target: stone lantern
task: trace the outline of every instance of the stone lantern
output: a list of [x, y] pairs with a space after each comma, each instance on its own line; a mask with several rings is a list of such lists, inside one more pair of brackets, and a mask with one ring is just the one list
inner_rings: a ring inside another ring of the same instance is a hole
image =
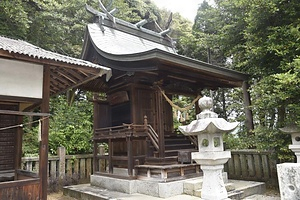
[[193, 121], [187, 126], [180, 126], [179, 129], [183, 134], [188, 135], [197, 135], [198, 139], [198, 144], [199, 152], [192, 152], [192, 159], [196, 161], [196, 163], [200, 165], [203, 172], [203, 183], [202, 187], [201, 198], [207, 200], [212, 200], [210, 199], [219, 200], [228, 199], [227, 191], [226, 190], [222, 175], [222, 171], [225, 164], [231, 156], [231, 151], [224, 151], [222, 134], [231, 131], [235, 129], [239, 123], [237, 122], [231, 123], [222, 118], [218, 118], [218, 115], [210, 110], [213, 106], [212, 98], [203, 96], [199, 101], [199, 106], [202, 112], [197, 115], [197, 119]]
[[287, 134], [291, 134], [292, 142], [291, 146], [290, 144], [289, 146], [289, 150], [290, 148], [295, 154], [297, 158], [297, 163], [300, 163], [300, 131], [299, 127], [293, 124], [294, 125], [289, 125], [285, 127], [280, 129], [282, 132]]
[[279, 187], [281, 196], [281, 200], [296, 200], [300, 199], [300, 185], [299, 181], [300, 177], [300, 128], [295, 125], [290, 125], [280, 129], [283, 132], [287, 134], [291, 134], [292, 139], [292, 143], [289, 147], [295, 154], [297, 158], [297, 163], [285, 163], [277, 164], [277, 168]]

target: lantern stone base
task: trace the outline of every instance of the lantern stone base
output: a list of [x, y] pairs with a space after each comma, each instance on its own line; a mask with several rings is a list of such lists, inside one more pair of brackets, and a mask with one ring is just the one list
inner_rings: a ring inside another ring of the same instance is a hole
[[230, 151], [212, 151], [208, 152], [196, 152], [192, 153], [192, 157], [196, 162], [196, 163], [202, 165], [200, 166], [203, 172], [203, 183], [202, 187], [201, 198], [204, 200], [212, 200], [210, 199], [219, 200], [225, 200], [229, 199], [222, 175], [224, 165], [228, 160], [231, 156], [231, 155]]
[[218, 165], [224, 165], [231, 157], [231, 152], [229, 151], [202, 151], [198, 152], [193, 152], [192, 155], [192, 159], [196, 161], [197, 164], [204, 165], [211, 165], [209, 166]]

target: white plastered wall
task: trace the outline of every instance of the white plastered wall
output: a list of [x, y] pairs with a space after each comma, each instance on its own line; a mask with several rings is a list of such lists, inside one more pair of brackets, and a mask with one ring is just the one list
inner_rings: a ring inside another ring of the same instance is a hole
[[35, 98], [42, 99], [43, 77], [43, 66], [41, 65], [31, 63], [0, 58], [0, 95], [7, 96], [18, 97]]

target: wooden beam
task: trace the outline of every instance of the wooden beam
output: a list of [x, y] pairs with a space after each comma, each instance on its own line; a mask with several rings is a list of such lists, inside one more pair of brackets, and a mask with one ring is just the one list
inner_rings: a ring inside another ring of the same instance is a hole
[[72, 78], [67, 75], [64, 73], [60, 71], [57, 71], [57, 73], [64, 77], [73, 83], [76, 83], [77, 81], [72, 79]]
[[41, 117], [50, 116], [50, 113], [43, 113], [27, 112], [18, 111], [6, 110], [0, 110], [0, 114], [9, 115], [27, 116], [39, 116]]
[[81, 71], [79, 70], [75, 70], [71, 69], [73, 70], [67, 69], [61, 69], [61, 71], [68, 73], [68, 74], [74, 76], [72, 77], [78, 79], [76, 80], [81, 80], [86, 78], [86, 75], [82, 74], [84, 75], [81, 75]]
[[52, 78], [57, 81], [61, 83], [59, 84], [61, 84], [67, 87], [71, 84], [63, 78], [61, 78], [61, 77], [57, 72], [51, 71], [51, 78]]

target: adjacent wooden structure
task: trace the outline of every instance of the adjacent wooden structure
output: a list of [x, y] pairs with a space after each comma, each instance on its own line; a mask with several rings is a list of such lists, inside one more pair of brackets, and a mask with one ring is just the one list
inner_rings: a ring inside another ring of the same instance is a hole
[[[47, 187], [48, 175], [47, 171], [48, 165], [48, 147], [49, 115], [49, 99], [51, 95], [57, 94], [79, 85], [85, 82], [106, 74], [108, 79], [111, 74], [111, 70], [89, 62], [65, 56], [44, 50], [38, 47], [21, 40], [14, 40], [0, 36], [0, 199], [13, 200], [17, 199], [34, 200], [47, 200]], [[41, 129], [39, 155], [39, 166], [38, 173], [29, 172], [21, 169], [23, 122], [23, 116], [32, 116], [39, 117], [41, 124]], [[32, 112], [33, 108], [40, 107], [40, 113]]]
[[[145, 164], [156, 165], [177, 164], [178, 151], [184, 149], [188, 152], [194, 151], [195, 147], [190, 139], [175, 133], [173, 126], [173, 113], [171, 105], [166, 99], [164, 94], [170, 98], [176, 94], [196, 97], [205, 88], [209, 89], [241, 87], [248, 77], [244, 74], [229, 69], [216, 66], [177, 54], [175, 49], [173, 40], [167, 35], [167, 31], [155, 29], [159, 32], [144, 28], [147, 24], [147, 19], [134, 24], [115, 18], [102, 6], [103, 13], [87, 6], [87, 10], [95, 15], [96, 22], [87, 25], [82, 55], [83, 59], [111, 67], [113, 72], [112, 78], [107, 82], [99, 78], [81, 86], [84, 89], [106, 94], [107, 98], [103, 100], [96, 95], [94, 101], [94, 168], [97, 175], [98, 159], [109, 159], [109, 175], [113, 174], [114, 167], [122, 167], [127, 168], [129, 177], [134, 177], [133, 169]], [[97, 154], [97, 145], [105, 141], [108, 145], [108, 155], [104, 157]]]

